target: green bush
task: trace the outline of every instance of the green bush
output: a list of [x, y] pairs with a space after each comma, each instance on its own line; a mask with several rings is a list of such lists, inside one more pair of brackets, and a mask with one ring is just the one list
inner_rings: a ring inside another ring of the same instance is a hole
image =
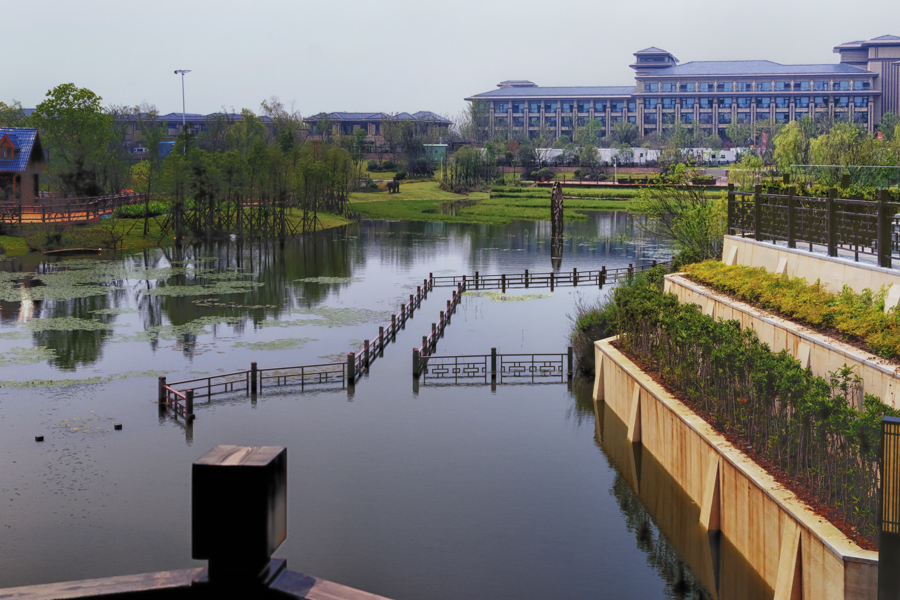
[[379, 170], [378, 163], [374, 160], [369, 160], [367, 164], [367, 170], [370, 171], [375, 171]]
[[[115, 210], [114, 215], [117, 218], [144, 218], [145, 214], [144, 204], [132, 204], [134, 205], [122, 206]], [[168, 202], [152, 201], [148, 205], [148, 216], [152, 217], [168, 213], [170, 210], [170, 206]]]
[[382, 162], [382, 170], [393, 170], [396, 168], [396, 164], [393, 160], [389, 159], [386, 160]]
[[404, 171], [399, 171], [394, 175], [394, 179], [399, 181], [404, 179], [407, 177], [407, 173]]
[[742, 300], [800, 322], [812, 328], [825, 332], [836, 330], [852, 340], [860, 342], [871, 352], [883, 358], [900, 359], [900, 311], [894, 310], [884, 314], [884, 290], [874, 293], [868, 289], [858, 294], [846, 286], [838, 293], [830, 293], [818, 282], [809, 286], [805, 279], [767, 273], [764, 269], [739, 266], [727, 266], [718, 261], [709, 261], [685, 267], [688, 277], [694, 281], [733, 295]]
[[[719, 430], [737, 437], [741, 446], [747, 446], [781, 470], [824, 505], [833, 507], [840, 518], [871, 542], [877, 543], [877, 511], [879, 491], [881, 442], [880, 425], [883, 416], [900, 414], [870, 394], [863, 394], [860, 382], [848, 366], [830, 375], [829, 379], [814, 376], [786, 351], [772, 353], [751, 328], [742, 330], [739, 321], [716, 321], [702, 314], [696, 305], [681, 305], [674, 294], [664, 294], [657, 285], [647, 282], [617, 288], [614, 294], [619, 346], [663, 380], [668, 387]], [[863, 410], [853, 408], [861, 397]]]

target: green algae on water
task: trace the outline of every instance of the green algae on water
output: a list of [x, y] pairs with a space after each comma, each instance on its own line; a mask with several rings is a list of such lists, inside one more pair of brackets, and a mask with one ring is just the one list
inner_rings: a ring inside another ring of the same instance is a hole
[[311, 341], [317, 341], [319, 340], [304, 338], [288, 338], [284, 339], [279, 339], [271, 341], [249, 342], [237, 342], [232, 347], [241, 347], [256, 351], [258, 350], [263, 351], [297, 349], [302, 347], [307, 343]]
[[36, 363], [54, 359], [57, 355], [54, 349], [43, 346], [35, 346], [26, 348], [16, 347], [10, 349], [4, 353], [0, 353], [0, 367], [14, 365], [20, 365]]
[[535, 294], [513, 295], [508, 295], [501, 292], [493, 291], [468, 291], [463, 293], [464, 296], [477, 297], [485, 298], [497, 302], [512, 302], [525, 301], [552, 297], [552, 294]]
[[223, 295], [237, 293], [246, 293], [264, 285], [262, 282], [240, 281], [222, 281], [213, 285], [182, 285], [166, 286], [155, 288], [148, 290], [141, 290], [142, 294], [148, 296], [164, 296], [177, 297], [211, 295]]
[[295, 282], [304, 283], [331, 284], [344, 284], [364, 281], [362, 278], [352, 277], [331, 277], [323, 276], [321, 277], [313, 277], [294, 280]]
[[72, 317], [55, 317], [53, 318], [37, 318], [29, 320], [25, 325], [25, 328], [33, 332], [50, 331], [95, 331], [102, 330], [107, 331], [112, 329], [112, 326], [95, 320], [89, 320]]
[[149, 327], [145, 331], [129, 336], [121, 336], [115, 341], [124, 342], [134, 341], [141, 342], [149, 341], [154, 342], [162, 339], [173, 340], [186, 335], [198, 336], [212, 333], [206, 327], [221, 324], [232, 325], [243, 321], [243, 317], [213, 316], [206, 316], [193, 320], [181, 325], [165, 325]]
[[138, 312], [134, 309], [126, 308], [108, 308], [104, 309], [100, 309], [89, 311], [93, 314], [98, 315], [111, 315], [130, 314]]

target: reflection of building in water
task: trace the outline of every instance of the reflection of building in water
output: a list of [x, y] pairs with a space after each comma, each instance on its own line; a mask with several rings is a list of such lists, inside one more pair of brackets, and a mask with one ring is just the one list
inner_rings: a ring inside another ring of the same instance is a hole
[[687, 495], [650, 452], [645, 451], [642, 444], [628, 442], [626, 425], [601, 401], [595, 404], [595, 439], [617, 472], [611, 492], [617, 499], [630, 531], [635, 533], [638, 548], [647, 554], [649, 563], [665, 578], [672, 598], [710, 599], [740, 597], [749, 600], [771, 600], [774, 592], [721, 533], [708, 533], [700, 523], [700, 509]]
[[25, 323], [33, 318], [35, 307], [30, 293], [30, 289], [24, 282], [19, 284], [19, 288], [21, 296], [20, 305], [16, 320], [20, 323]]

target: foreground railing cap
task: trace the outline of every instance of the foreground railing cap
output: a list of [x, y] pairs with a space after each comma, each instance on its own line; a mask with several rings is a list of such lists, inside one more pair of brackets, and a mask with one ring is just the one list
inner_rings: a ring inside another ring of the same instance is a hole
[[257, 572], [266, 565], [272, 554], [286, 538], [287, 518], [287, 454], [285, 447], [218, 445], [195, 462], [192, 467], [192, 558], [209, 560], [211, 580], [219, 573], [233, 576]]

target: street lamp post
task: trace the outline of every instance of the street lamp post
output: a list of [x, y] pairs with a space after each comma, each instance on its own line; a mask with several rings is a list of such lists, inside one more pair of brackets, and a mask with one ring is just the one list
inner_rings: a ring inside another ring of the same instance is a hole
[[[185, 104], [184, 81], [184, 75], [192, 71], [190, 70], [179, 69], [174, 71], [175, 74], [180, 74], [182, 78], [182, 85], [183, 107], [182, 117], [183, 119], [183, 133], [186, 133], [186, 127]], [[186, 137], [185, 142], [183, 146], [183, 154], [186, 154]]]

